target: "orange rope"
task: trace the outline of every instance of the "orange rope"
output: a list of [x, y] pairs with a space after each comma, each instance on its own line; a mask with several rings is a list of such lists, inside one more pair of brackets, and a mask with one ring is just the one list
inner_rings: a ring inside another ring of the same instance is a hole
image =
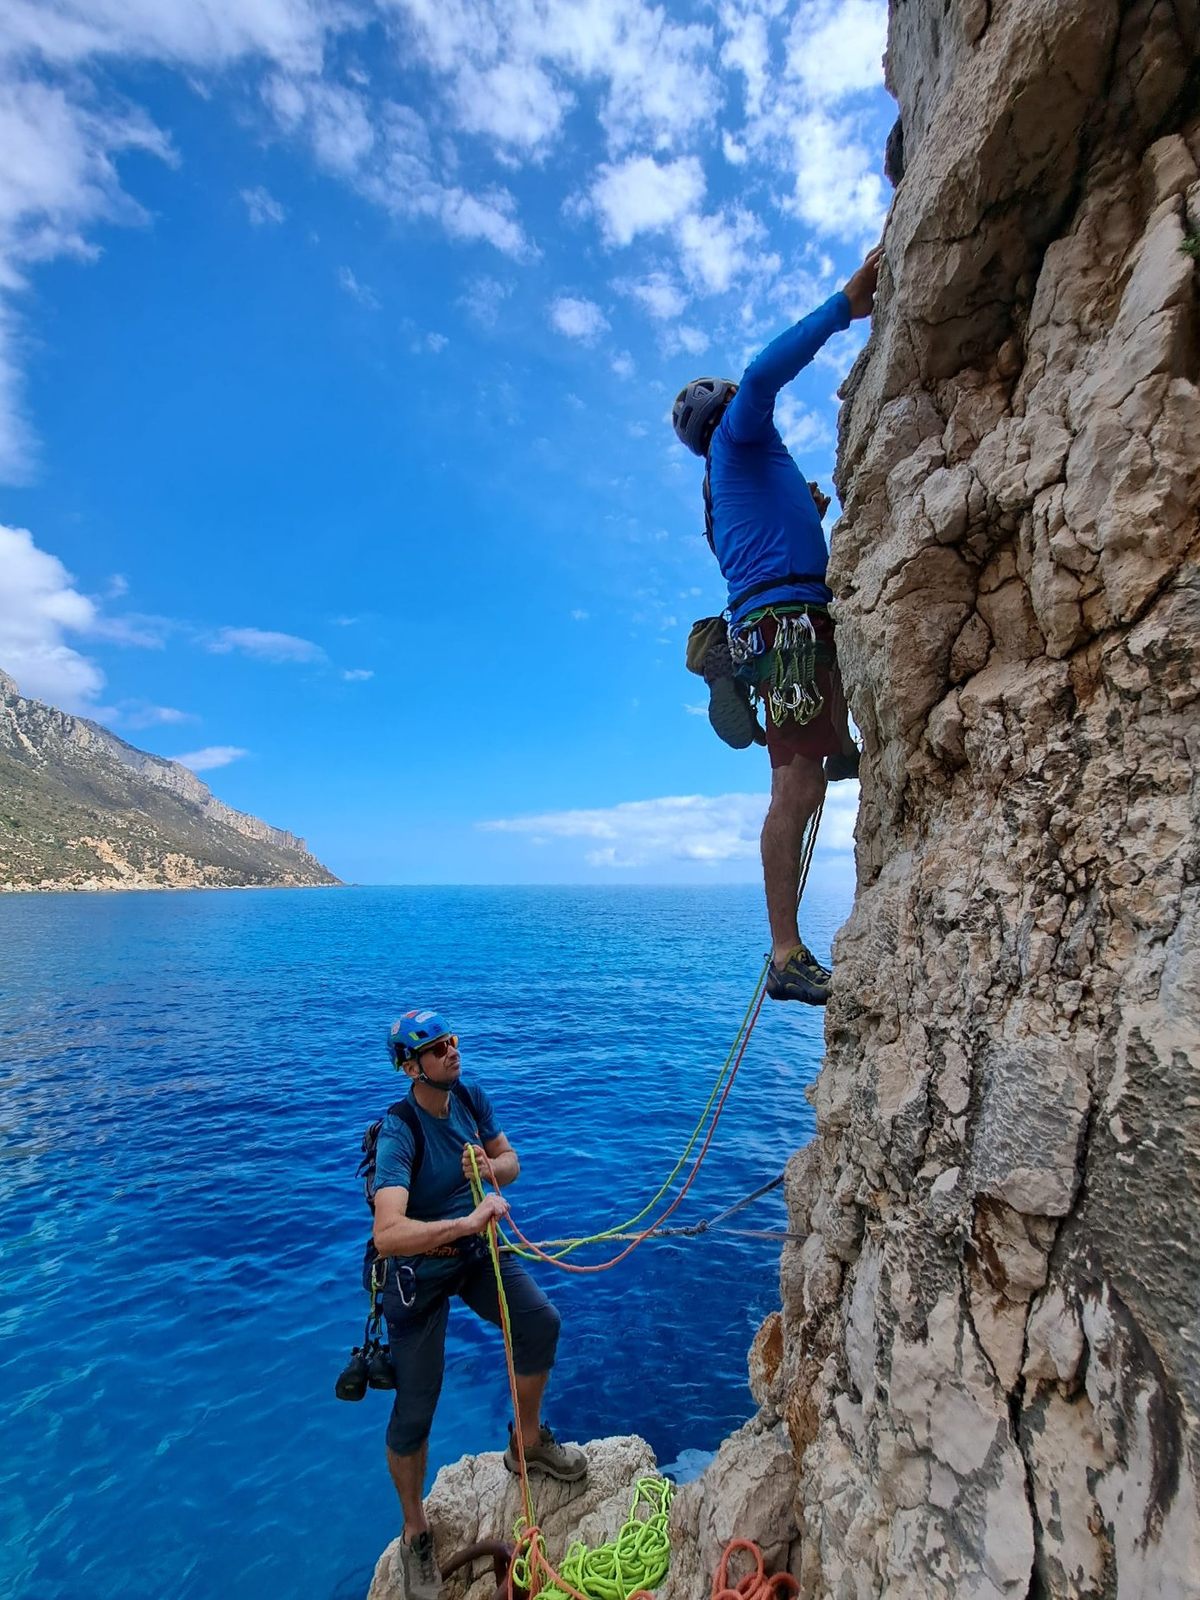
[[[742, 1539], [734, 1539], [726, 1546], [713, 1581], [712, 1600], [789, 1600], [799, 1594], [799, 1583], [788, 1573], [767, 1574], [761, 1550], [755, 1543]], [[731, 1583], [728, 1573], [730, 1558], [737, 1551], [748, 1552], [755, 1564], [754, 1570], [735, 1584]]]

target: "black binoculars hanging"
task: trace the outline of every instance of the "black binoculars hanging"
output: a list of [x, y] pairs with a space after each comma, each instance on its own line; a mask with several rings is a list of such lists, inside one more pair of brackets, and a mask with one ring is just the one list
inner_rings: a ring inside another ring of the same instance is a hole
[[341, 1400], [360, 1401], [368, 1389], [395, 1390], [395, 1378], [388, 1345], [381, 1343], [378, 1336], [379, 1318], [369, 1318], [365, 1327], [362, 1345], [353, 1349], [347, 1363], [335, 1382], [335, 1396]]

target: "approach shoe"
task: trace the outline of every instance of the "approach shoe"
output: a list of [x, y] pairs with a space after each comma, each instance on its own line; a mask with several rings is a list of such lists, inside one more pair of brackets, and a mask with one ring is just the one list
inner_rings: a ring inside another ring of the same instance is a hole
[[442, 1588], [442, 1577], [437, 1561], [432, 1533], [427, 1530], [415, 1536], [410, 1544], [402, 1539], [400, 1549], [403, 1600], [439, 1600]]
[[709, 689], [710, 698], [708, 712], [710, 724], [721, 740], [735, 749], [745, 749], [753, 743], [765, 744], [765, 734], [754, 712], [749, 688], [735, 677], [731, 652], [726, 638], [720, 638], [706, 653], [702, 666], [702, 674]]
[[[527, 1469], [566, 1482], [576, 1482], [586, 1477], [588, 1469], [587, 1457], [579, 1446], [560, 1444], [550, 1428], [542, 1425], [538, 1446], [524, 1450]], [[519, 1460], [513, 1427], [510, 1422], [508, 1444], [504, 1454], [504, 1464], [510, 1472], [519, 1473]]]
[[774, 1000], [792, 1000], [818, 1006], [827, 1004], [831, 979], [831, 972], [819, 964], [807, 948], [801, 943], [781, 968], [773, 959], [769, 965], [766, 983], [766, 994]]

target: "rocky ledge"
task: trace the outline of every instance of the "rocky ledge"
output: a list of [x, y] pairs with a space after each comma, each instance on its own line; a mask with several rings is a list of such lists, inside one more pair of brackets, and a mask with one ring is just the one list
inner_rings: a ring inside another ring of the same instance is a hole
[[[533, 1479], [536, 1509], [551, 1561], [559, 1559], [576, 1539], [593, 1546], [612, 1540], [628, 1517], [637, 1479], [657, 1471], [652, 1448], [638, 1436], [616, 1436], [586, 1443], [589, 1477], [580, 1485], [563, 1484], [543, 1477]], [[464, 1458], [439, 1472], [427, 1501], [427, 1513], [440, 1557], [445, 1559], [472, 1544], [489, 1539], [512, 1540], [512, 1531], [522, 1513], [519, 1482], [505, 1467], [500, 1451]], [[489, 1561], [480, 1559], [471, 1571], [453, 1575], [444, 1586], [443, 1600], [489, 1600], [497, 1588]], [[399, 1538], [386, 1548], [377, 1565], [367, 1600], [405, 1600], [398, 1568]]]

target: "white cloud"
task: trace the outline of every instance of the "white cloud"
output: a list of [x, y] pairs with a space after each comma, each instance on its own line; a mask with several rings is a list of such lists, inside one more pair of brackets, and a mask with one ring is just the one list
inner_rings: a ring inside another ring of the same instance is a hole
[[582, 609], [573, 609], [570, 613], [571, 619], [578, 622], [589, 620], [589, 611]]
[[[684, 796], [625, 802], [608, 808], [568, 810], [478, 823], [483, 830], [521, 835], [537, 840], [555, 838], [584, 841], [590, 845], [583, 855], [592, 867], [636, 868], [674, 860], [714, 865], [720, 862], [757, 859], [759, 852], [759, 835], [768, 797], [764, 794], [735, 793], [717, 796]], [[823, 853], [839, 853], [851, 849], [858, 784], [846, 783], [830, 786], [818, 848]]]
[[786, 208], [824, 234], [852, 241], [879, 235], [886, 211], [883, 179], [877, 170], [878, 158], [859, 142], [852, 121], [834, 118], [816, 109], [798, 114], [790, 126], [795, 176], [794, 192]]
[[[694, 136], [694, 105], [720, 108], [721, 92], [708, 66], [713, 41], [710, 29], [671, 21], [658, 6], [635, 0], [515, 0], [501, 7], [478, 0], [391, 0], [410, 28], [402, 53], [416, 55], [444, 80], [447, 102], [460, 130], [500, 139], [510, 146], [537, 149], [560, 131], [563, 114], [572, 98], [560, 79], [573, 77], [581, 85], [599, 89], [600, 119], [613, 150], [623, 150], [638, 142], [665, 149]], [[478, 98], [491, 84], [499, 108], [482, 110]]]
[[[141, 82], [130, 62], [179, 72], [204, 93], [207, 74], [237, 67], [259, 90], [266, 115], [286, 138], [309, 149], [314, 164], [396, 219], [525, 261], [538, 255], [509, 188], [475, 177], [480, 159], [515, 167], [565, 149], [585, 115], [599, 118], [607, 149], [583, 202], [609, 247], [627, 247], [646, 235], [670, 235], [686, 289], [707, 295], [769, 281], [779, 268], [746, 204], [704, 215], [705, 176], [700, 153], [719, 143], [746, 196], [787, 183], [787, 209], [820, 236], [858, 241], [877, 230], [884, 208], [879, 131], [868, 126], [863, 93], [879, 84], [886, 0], [713, 0], [700, 23], [678, 20], [648, 0], [362, 0], [7, 0], [0, 23], [0, 290], [10, 297], [0, 308], [0, 474], [27, 479], [37, 455], [19, 394], [24, 357], [11, 295], [23, 287], [32, 264], [66, 254], [94, 257], [93, 227], [100, 222], [147, 223], [147, 215], [122, 187], [118, 163], [132, 150], [174, 160], [168, 136], [112, 86]], [[432, 73], [418, 110], [387, 97], [382, 72], [368, 76], [353, 64], [353, 48], [367, 26], [381, 18], [403, 68]], [[265, 226], [285, 216], [282, 204], [262, 185], [240, 191], [251, 221]], [[745, 119], [730, 112], [744, 87]]]
[[626, 381], [632, 378], [636, 372], [636, 365], [629, 351], [622, 351], [612, 358], [611, 365], [612, 370], [616, 376]]
[[553, 301], [550, 307], [550, 320], [554, 328], [565, 336], [588, 343], [592, 342], [610, 326], [600, 307], [590, 300], [561, 295]]
[[860, 783], [856, 780], [842, 780], [828, 785], [823, 810], [817, 847], [818, 853], [839, 853], [852, 852], [854, 848], [854, 834], [860, 795]]
[[481, 69], [468, 62], [460, 67], [450, 93], [459, 129], [468, 133], [484, 135], [526, 153], [534, 153], [546, 145], [557, 132], [573, 97], [559, 89], [538, 65], [509, 60]]
[[325, 660], [325, 651], [316, 643], [287, 633], [251, 628], [224, 627], [207, 641], [207, 648], [211, 653], [226, 654], [234, 652], [274, 663], [311, 663]]
[[759, 219], [742, 206], [709, 215], [691, 214], [680, 218], [677, 235], [683, 268], [690, 281], [703, 291], [712, 294], [723, 294], [737, 281], [776, 273], [781, 265], [779, 256], [760, 248], [766, 232]]
[[777, 398], [775, 408], [775, 423], [782, 439], [792, 453], [797, 455], [821, 446], [830, 446], [834, 440], [828, 420], [823, 416], [806, 408], [790, 391], [783, 391]]
[[118, 709], [118, 721], [132, 728], [141, 729], [158, 726], [171, 726], [180, 725], [198, 720], [195, 715], [172, 707], [156, 705], [138, 701], [122, 703]]
[[[0, 83], [0, 235], [0, 292], [24, 289], [29, 266], [64, 255], [90, 260], [97, 252], [83, 235], [87, 226], [99, 220], [130, 223], [144, 222], [146, 213], [121, 191], [114, 157], [134, 148], [171, 160], [169, 142], [141, 113], [124, 109], [107, 113], [73, 100], [64, 88], [37, 80], [16, 78], [8, 61]], [[11, 482], [28, 481], [37, 460], [32, 434], [22, 414], [18, 336], [11, 306], [0, 306], [0, 476]], [[8, 24], [19, 27], [25, 15], [19, 12]], [[0, 23], [0, 57], [5, 25]]]
[[346, 13], [308, 0], [184, 0], [104, 0], [7, 0], [0, 39], [12, 53], [36, 55], [55, 65], [77, 65], [93, 58], [124, 56], [203, 68], [219, 67], [245, 56], [262, 56], [300, 70], [318, 70], [327, 29], [333, 20], [346, 21]]
[[220, 768], [246, 756], [249, 752], [244, 748], [224, 745], [206, 747], [190, 753], [167, 758], [195, 772], [200, 772]]
[[708, 706], [702, 703], [698, 704], [684, 703], [683, 710], [688, 714], [694, 716], [706, 716], [708, 712]]
[[606, 241], [613, 246], [628, 246], [639, 234], [664, 230], [694, 210], [703, 200], [706, 186], [703, 169], [697, 157], [687, 156], [662, 164], [648, 156], [629, 157], [622, 164], [602, 166], [590, 192], [591, 203], [599, 218]]
[[828, 368], [843, 378], [849, 373], [850, 369], [867, 342], [870, 330], [869, 319], [863, 319], [844, 331], [833, 336], [815, 358], [816, 364]]
[[836, 102], [876, 86], [882, 79], [882, 59], [887, 43], [887, 0], [811, 0], [796, 12], [787, 45], [787, 68], [789, 75], [799, 79], [813, 100], [819, 102]]
[[436, 221], [452, 238], [487, 241], [504, 253], [521, 259], [536, 254], [516, 217], [516, 202], [509, 192], [497, 186], [477, 195], [450, 181], [445, 156], [434, 151], [424, 119], [412, 108], [390, 100], [376, 105], [362, 90], [311, 78], [276, 76], [264, 87], [264, 100], [282, 127], [292, 135], [308, 139], [318, 164], [347, 182], [361, 195], [400, 219]]
[[337, 280], [340, 287], [344, 292], [368, 310], [375, 311], [380, 310], [380, 300], [370, 288], [359, 281], [353, 271], [348, 266], [343, 266], [338, 269]]
[[450, 341], [446, 335], [436, 331], [429, 331], [425, 337], [425, 344], [430, 351], [439, 355], [448, 345]]
[[679, 316], [687, 305], [687, 297], [665, 272], [654, 270], [641, 279], [621, 279], [614, 285], [619, 291], [637, 300], [651, 316], [658, 320], [668, 320]]
[[668, 354], [684, 353], [697, 356], [704, 353], [710, 346], [710, 338], [703, 330], [687, 325], [680, 325], [670, 331], [668, 338], [664, 342]]
[[343, 681], [350, 682], [360, 682], [367, 681], [373, 678], [375, 674], [373, 669], [366, 669], [356, 668], [354, 669], [343, 669], [340, 675]]
[[480, 326], [491, 331], [497, 324], [505, 302], [513, 292], [512, 285], [486, 275], [472, 278], [456, 303]]
[[287, 215], [283, 205], [277, 200], [262, 185], [254, 188], [241, 190], [240, 195], [246, 206], [250, 222], [256, 226], [282, 223]]
[[764, 93], [768, 84], [770, 57], [767, 17], [757, 10], [744, 11], [730, 3], [721, 7], [721, 20], [728, 34], [721, 51], [721, 64], [743, 74], [745, 81], [745, 103], [747, 116], [756, 117], [762, 113]]
[[319, 165], [336, 175], [353, 180], [377, 154], [378, 134], [372, 118], [371, 102], [360, 90], [310, 77], [298, 78], [278, 75], [268, 80], [263, 89], [264, 99], [282, 127], [290, 133], [307, 135]]
[[[415, 214], [436, 217], [451, 237], [466, 240], [483, 240], [503, 253], [519, 259], [535, 256], [539, 252], [530, 243], [515, 216], [516, 202], [506, 190], [493, 189], [482, 195], [472, 194], [455, 187], [443, 189], [433, 184], [413, 209]], [[403, 215], [409, 214], [404, 204], [395, 208]]]
[[71, 576], [56, 557], [38, 548], [28, 530], [0, 525], [0, 668], [14, 678], [25, 696], [45, 700], [67, 711], [89, 710], [105, 683], [104, 675], [96, 664], [66, 643], [67, 634], [90, 634], [99, 616], [94, 602], [73, 587]]

